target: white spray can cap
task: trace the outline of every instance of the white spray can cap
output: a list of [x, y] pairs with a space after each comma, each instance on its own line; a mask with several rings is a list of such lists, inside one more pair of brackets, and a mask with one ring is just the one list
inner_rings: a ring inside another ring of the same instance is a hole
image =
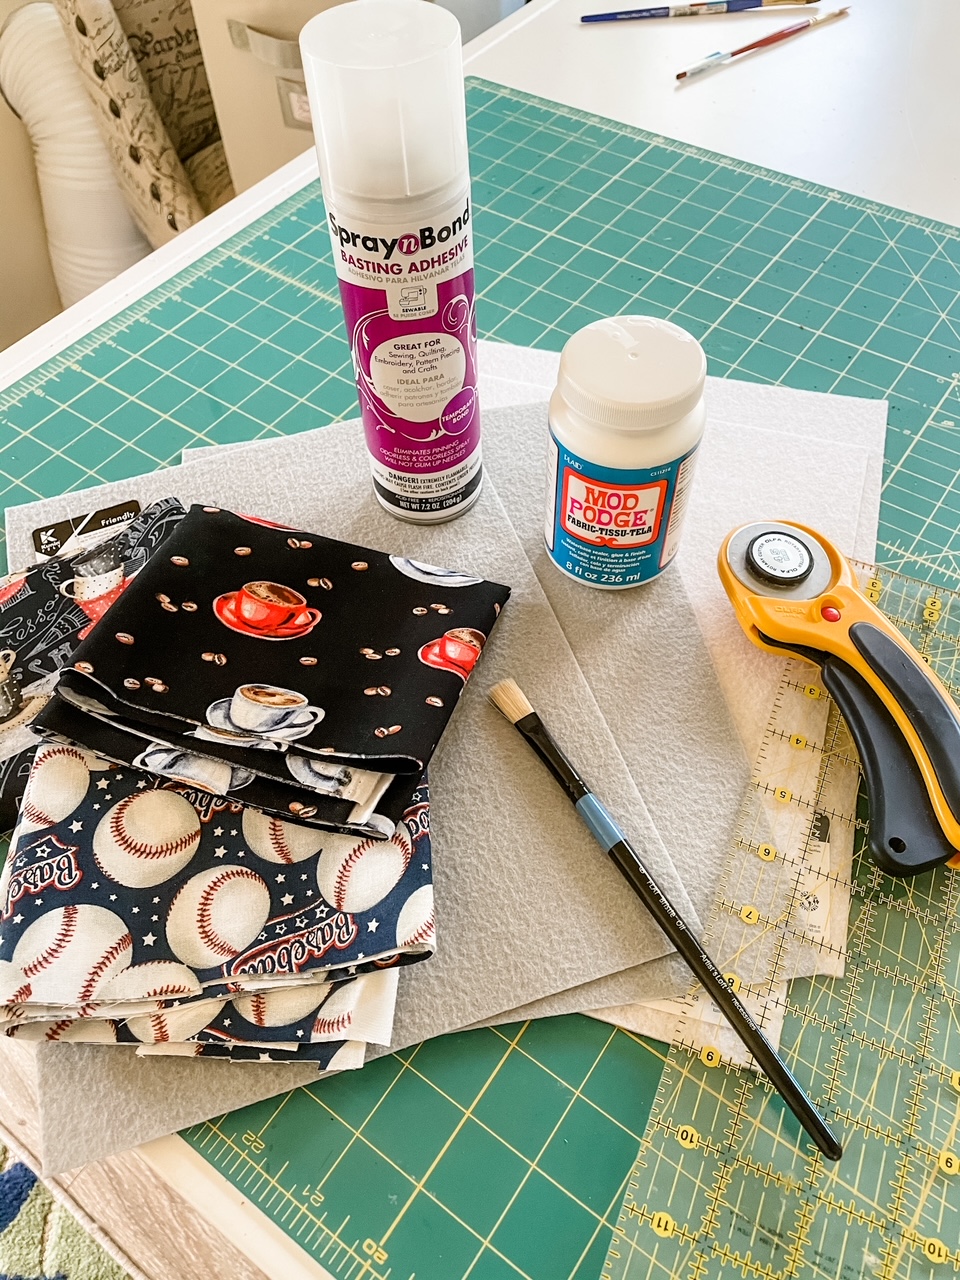
[[460, 26], [452, 13], [424, 0], [349, 0], [317, 14], [302, 29], [300, 41], [323, 187], [328, 196], [381, 200], [423, 197], [467, 178], [468, 161]]

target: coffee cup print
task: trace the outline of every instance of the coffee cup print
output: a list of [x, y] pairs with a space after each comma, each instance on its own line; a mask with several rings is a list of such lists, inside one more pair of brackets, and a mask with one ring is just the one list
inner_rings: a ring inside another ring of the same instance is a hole
[[233, 696], [230, 706], [230, 719], [236, 727], [256, 733], [264, 733], [280, 727], [293, 718], [308, 705], [307, 697], [295, 691], [271, 685], [253, 683], [239, 686]]
[[19, 683], [13, 674], [13, 670], [16, 659], [16, 653], [11, 650], [2, 650], [0, 654], [0, 724], [4, 723], [19, 712], [23, 704]]
[[76, 576], [62, 583], [59, 588], [61, 594], [76, 601], [91, 620], [89, 625], [79, 633], [80, 638], [84, 638], [120, 595], [124, 589], [125, 581], [124, 567], [117, 548], [110, 544], [92, 550], [74, 561]]
[[321, 618], [321, 611], [309, 606], [305, 597], [293, 589], [282, 584], [262, 580], [248, 583], [238, 590], [217, 597], [213, 605], [215, 614], [220, 621], [234, 631], [253, 637], [274, 640], [298, 638], [307, 635]]
[[451, 672], [466, 680], [478, 660], [486, 639], [485, 635], [476, 629], [463, 627], [449, 630], [442, 636], [421, 647], [418, 654], [421, 661], [430, 666]]

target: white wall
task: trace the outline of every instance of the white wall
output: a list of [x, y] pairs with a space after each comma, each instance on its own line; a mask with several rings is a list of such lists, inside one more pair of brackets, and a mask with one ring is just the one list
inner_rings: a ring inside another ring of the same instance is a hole
[[[26, 131], [6, 102], [0, 96], [0, 349], [6, 347], [59, 312], [61, 308], [50, 264], [32, 153]], [[0, 0], [0, 25], [18, 4], [20, 0]]]

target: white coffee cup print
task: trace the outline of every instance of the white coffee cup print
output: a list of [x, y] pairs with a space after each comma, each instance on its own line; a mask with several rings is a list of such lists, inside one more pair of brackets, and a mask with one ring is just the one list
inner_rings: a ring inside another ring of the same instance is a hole
[[90, 576], [78, 576], [61, 584], [59, 588], [61, 594], [78, 602], [95, 599], [108, 593], [122, 584], [124, 577], [124, 567], [120, 566], [102, 573]]
[[280, 727], [308, 705], [307, 697], [295, 691], [267, 684], [249, 683], [237, 687], [231, 701], [230, 720], [238, 727], [252, 732], [265, 733]]

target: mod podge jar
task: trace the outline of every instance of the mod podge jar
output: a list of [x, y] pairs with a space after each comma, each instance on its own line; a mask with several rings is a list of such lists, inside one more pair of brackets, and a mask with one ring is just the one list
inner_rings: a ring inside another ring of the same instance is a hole
[[707, 359], [696, 338], [671, 322], [644, 316], [620, 316], [596, 321], [575, 333], [563, 347], [557, 384], [549, 405], [548, 479], [545, 536], [547, 551], [561, 572], [592, 587], [615, 590], [641, 585], [662, 573], [676, 554], [705, 418], [703, 395]]

